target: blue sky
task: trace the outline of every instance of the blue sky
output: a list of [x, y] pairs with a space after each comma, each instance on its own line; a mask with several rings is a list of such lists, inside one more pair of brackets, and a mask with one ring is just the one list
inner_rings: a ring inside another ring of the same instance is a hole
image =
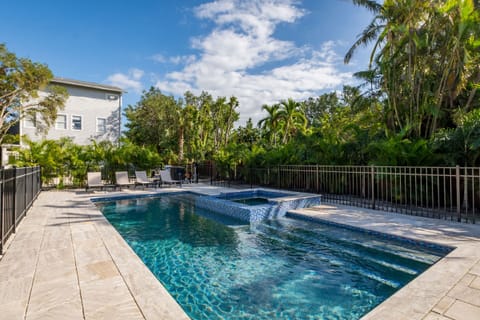
[[59, 0], [33, 1], [9, 1], [7, 13], [0, 20], [0, 41], [19, 56], [47, 64], [56, 76], [119, 86], [127, 91], [124, 97], [124, 106], [137, 103], [143, 90], [155, 85], [165, 93], [180, 96], [187, 90], [198, 94], [203, 90], [210, 92], [214, 97], [236, 95], [240, 103], [241, 125], [251, 116], [255, 122], [262, 118], [261, 104], [271, 104], [287, 98], [299, 100], [340, 89], [345, 84], [352, 84], [352, 72], [365, 69], [368, 63], [368, 50], [360, 50], [349, 65], [343, 65], [343, 56], [358, 35], [371, 19], [371, 14], [364, 9], [356, 7], [348, 0], [219, 0], [215, 1], [199, 0], [143, 0], [135, 1], [85, 0], [74, 2]]

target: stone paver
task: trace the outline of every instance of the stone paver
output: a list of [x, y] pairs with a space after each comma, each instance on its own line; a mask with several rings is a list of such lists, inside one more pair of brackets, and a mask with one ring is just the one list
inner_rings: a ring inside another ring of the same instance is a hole
[[478, 306], [471, 305], [467, 303], [460, 301], [455, 301], [455, 303], [449, 308], [445, 314], [448, 318], [449, 317], [453, 319], [470, 320], [476, 320], [480, 319], [480, 307]]
[[[91, 196], [109, 196], [123, 193], [117, 192], [83, 193], [85, 192], [42, 192], [19, 227], [17, 233], [0, 262], [0, 319], [189, 319], [186, 314], [99, 211], [90, 201]], [[411, 238], [443, 244], [456, 248], [446, 257], [438, 262], [367, 315], [362, 319], [427, 320], [480, 320], [480, 227], [476, 225], [459, 224], [446, 221], [420, 218], [356, 208], [333, 205], [324, 205], [300, 210], [295, 213], [321, 219]], [[183, 187], [207, 194], [215, 194], [226, 189], [209, 186], [190, 185]], [[128, 193], [143, 193], [148, 191], [128, 191]]]

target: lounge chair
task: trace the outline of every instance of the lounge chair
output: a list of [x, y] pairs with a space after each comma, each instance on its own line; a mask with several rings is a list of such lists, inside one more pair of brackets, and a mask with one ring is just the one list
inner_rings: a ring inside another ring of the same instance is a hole
[[118, 171], [120, 172], [115, 172], [116, 182], [116, 186], [118, 186], [120, 188], [125, 186], [129, 188], [132, 184], [133, 185], [135, 184], [129, 180], [127, 171]]
[[154, 184], [154, 182], [149, 179], [148, 178], [146, 172], [147, 171], [135, 171], [136, 180], [136, 184], [141, 185], [144, 187]]
[[102, 179], [101, 178], [101, 172], [87, 172], [87, 181], [86, 190], [87, 192], [89, 188], [100, 188], [100, 190], [103, 190], [103, 188], [110, 187], [114, 187], [114, 185], [107, 184], [103, 183]]
[[160, 175], [162, 182], [162, 184], [166, 183], [167, 184], [180, 184], [181, 187], [181, 180], [175, 180], [171, 179], [170, 172], [167, 170], [160, 170]]

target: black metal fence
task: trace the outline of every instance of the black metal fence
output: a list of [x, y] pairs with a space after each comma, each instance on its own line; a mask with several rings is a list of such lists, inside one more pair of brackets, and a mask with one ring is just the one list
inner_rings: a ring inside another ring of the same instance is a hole
[[17, 226], [24, 217], [41, 190], [41, 171], [40, 167], [15, 168], [0, 169], [0, 234], [1, 238], [0, 245], [0, 254], [3, 254], [5, 244], [9, 237], [16, 232]]
[[209, 179], [212, 184], [223, 184], [229, 186], [240, 184], [322, 194], [325, 202], [342, 204], [428, 217], [475, 223], [480, 219], [480, 167], [407, 167], [385, 166], [336, 166], [314, 165], [285, 165], [263, 168], [250, 168], [246, 167], [224, 168], [217, 166], [213, 163], [207, 163], [199, 166], [199, 176], [205, 180]]

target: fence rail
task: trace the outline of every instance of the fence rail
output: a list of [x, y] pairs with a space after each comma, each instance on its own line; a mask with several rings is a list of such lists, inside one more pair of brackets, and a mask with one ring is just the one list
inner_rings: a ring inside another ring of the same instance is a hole
[[243, 183], [252, 186], [262, 186], [281, 189], [322, 194], [325, 202], [350, 205], [386, 211], [473, 223], [477, 222], [480, 218], [480, 167], [404, 167], [382, 166], [337, 166], [315, 165], [285, 165], [263, 168], [238, 167], [234, 168], [221, 168], [212, 163], [199, 166], [200, 177], [208, 175], [212, 184], [224, 183], [230, 185], [236, 183]]
[[24, 217], [41, 190], [41, 171], [40, 167], [16, 168], [0, 169], [0, 241], [0, 254], [3, 254], [6, 242], [11, 235], [15, 233], [18, 225]]

